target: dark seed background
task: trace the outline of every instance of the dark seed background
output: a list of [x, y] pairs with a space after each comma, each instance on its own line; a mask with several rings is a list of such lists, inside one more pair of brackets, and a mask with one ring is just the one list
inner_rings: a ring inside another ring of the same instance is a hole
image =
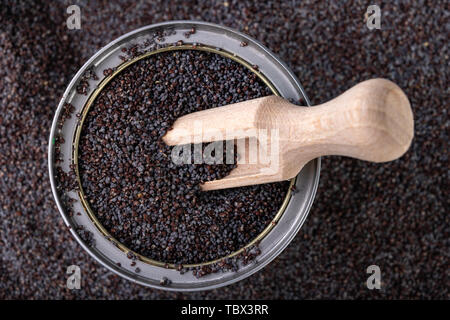
[[[0, 0], [0, 299], [101, 298], [113, 299], [126, 298], [169, 299], [207, 298], [293, 299], [308, 298], [430, 298], [449, 299], [448, 272], [449, 267], [448, 164], [448, 59], [449, 5], [432, 1], [403, 1], [399, 4], [379, 3], [382, 13], [381, 30], [368, 30], [363, 18], [369, 3], [365, 1], [330, 2], [326, 1], [228, 1], [208, 2], [186, 1], [173, 2], [165, 1], [97, 1], [25, 2]], [[239, 283], [217, 290], [185, 294], [148, 289], [122, 279], [103, 268], [83, 251], [64, 226], [51, 195], [47, 164], [47, 141], [54, 112], [67, 84], [84, 62], [100, 48], [119, 36], [136, 28], [153, 23], [177, 19], [204, 20], [235, 28], [260, 40], [290, 66], [301, 81], [313, 104], [322, 103], [361, 81], [375, 77], [389, 78], [399, 84], [409, 96], [415, 116], [415, 138], [409, 152], [399, 160], [385, 164], [374, 164], [338, 157], [324, 157], [320, 184], [314, 205], [301, 231], [285, 251], [262, 271]], [[66, 7], [77, 3], [81, 8], [82, 21], [81, 30], [67, 30], [66, 25]], [[65, 269], [72, 264], [80, 265], [82, 275], [81, 290], [67, 290]], [[381, 267], [382, 290], [368, 290], [366, 268], [373, 264]]]

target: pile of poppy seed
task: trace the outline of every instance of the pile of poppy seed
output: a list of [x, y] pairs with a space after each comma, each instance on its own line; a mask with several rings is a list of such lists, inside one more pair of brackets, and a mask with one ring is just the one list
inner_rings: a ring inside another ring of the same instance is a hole
[[268, 226], [278, 211], [287, 193], [288, 182], [277, 183], [205, 192], [199, 187], [204, 182], [223, 178], [236, 167], [235, 162], [226, 165], [226, 144], [223, 142], [223, 157], [219, 156], [219, 164], [194, 164], [194, 151], [203, 149], [190, 145], [192, 152], [191, 164], [175, 164], [172, 158], [172, 147], [165, 145], [162, 138], [178, 117], [197, 111], [260, 97], [271, 94], [270, 89], [252, 72], [243, 66], [218, 54], [194, 50], [181, 50], [156, 54], [132, 64], [111, 80], [98, 96], [89, 111], [83, 125], [79, 148], [79, 164], [82, 186], [88, 201], [98, 219], [114, 238], [135, 252], [154, 260], [181, 265], [206, 262], [227, 256], [245, 246]]
[[[448, 37], [445, 27], [449, 13], [445, 3], [401, 2], [381, 2], [381, 30], [369, 30], [363, 21], [369, 3], [362, 1], [333, 2], [325, 1], [249, 1], [243, 0], [211, 1], [147, 1], [122, 0], [103, 2], [79, 0], [82, 18], [81, 30], [67, 30], [66, 23], [68, 1], [29, 1], [3, 0], [0, 10], [0, 153], [0, 299], [322, 299], [449, 299], [448, 275], [450, 240], [448, 165], [448, 78]], [[374, 77], [386, 77], [398, 83], [410, 100], [415, 120], [415, 136], [411, 148], [404, 157], [391, 163], [375, 164], [339, 157], [323, 157], [319, 189], [310, 212], [301, 230], [285, 250], [270, 264], [247, 279], [220, 289], [199, 292], [181, 293], [150, 289], [133, 283], [110, 272], [88, 255], [68, 231], [59, 213], [51, 192], [47, 163], [48, 138], [54, 114], [65, 89], [81, 66], [98, 50], [121, 35], [149, 24], [178, 19], [204, 20], [236, 29], [257, 39], [277, 54], [293, 71], [300, 80], [313, 104], [323, 103], [359, 82]], [[82, 281], [81, 290], [67, 290], [67, 266], [80, 266]], [[366, 267], [376, 264], [381, 269], [381, 290], [368, 290]]]

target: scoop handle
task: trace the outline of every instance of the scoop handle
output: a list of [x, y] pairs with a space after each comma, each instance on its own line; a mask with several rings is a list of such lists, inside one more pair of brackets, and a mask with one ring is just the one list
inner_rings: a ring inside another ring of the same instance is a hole
[[295, 108], [293, 105], [291, 111], [295, 113], [285, 112], [286, 120], [289, 124], [290, 138], [289, 149], [297, 152], [296, 158], [300, 157], [306, 162], [320, 156], [329, 155], [341, 155], [373, 162], [384, 162], [396, 159], [403, 155], [410, 146], [414, 133], [414, 125], [413, 116], [409, 101], [403, 91], [394, 83], [385, 79], [373, 79], [359, 83], [331, 101], [311, 108]]

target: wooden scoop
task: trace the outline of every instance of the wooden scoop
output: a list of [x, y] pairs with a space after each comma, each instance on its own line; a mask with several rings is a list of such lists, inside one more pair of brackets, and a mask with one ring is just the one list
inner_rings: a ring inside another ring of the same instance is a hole
[[[341, 155], [374, 162], [384, 162], [396, 159], [403, 155], [410, 146], [414, 133], [413, 116], [409, 101], [403, 91], [393, 82], [383, 79], [372, 79], [358, 84], [331, 101], [314, 107], [299, 107], [280, 97], [269, 96], [189, 114], [176, 120], [172, 130], [168, 131], [162, 140], [169, 145], [174, 145], [236, 139], [247, 139], [245, 144], [238, 144], [238, 154], [245, 153], [248, 161], [251, 141], [256, 139], [267, 153], [273, 151], [270, 163], [240, 163], [223, 179], [207, 182], [202, 185], [202, 190], [213, 190], [286, 180], [295, 177], [307, 162], [315, 158], [327, 155]], [[261, 139], [263, 131], [267, 132], [266, 139]], [[198, 130], [199, 123], [202, 130]]]

